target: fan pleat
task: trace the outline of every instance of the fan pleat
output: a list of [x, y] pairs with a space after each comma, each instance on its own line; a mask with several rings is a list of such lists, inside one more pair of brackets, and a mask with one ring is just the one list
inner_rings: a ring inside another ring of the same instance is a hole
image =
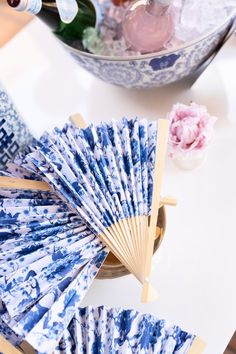
[[[114, 168], [113, 166], [114, 171], [113, 175], [114, 181], [119, 181], [116, 185], [117, 189], [117, 194], [123, 209], [124, 213], [124, 217], [127, 218], [133, 215], [133, 210], [131, 200], [131, 195], [128, 186], [128, 181], [127, 176], [125, 172], [125, 168], [123, 154], [122, 141], [119, 129], [117, 122], [113, 121], [109, 131], [111, 139], [113, 153], [115, 157]], [[118, 218], [122, 218], [122, 213]]]
[[[86, 173], [88, 173], [90, 178], [94, 177], [93, 184], [97, 183], [98, 187], [102, 194], [102, 201], [104, 200], [107, 204], [111, 211], [115, 218], [117, 217], [116, 204], [119, 198], [115, 198], [109, 192], [109, 186], [112, 182], [108, 174], [107, 179], [105, 177], [107, 174], [102, 173], [102, 171], [99, 167], [99, 165], [94, 156], [93, 151], [87, 141], [83, 139], [84, 133], [79, 131], [79, 135], [76, 130], [74, 133], [74, 139], [76, 142], [76, 150], [78, 154], [76, 158], [78, 162], [78, 167], [85, 171], [86, 166], [88, 166], [88, 169], [86, 169]], [[73, 127], [70, 126], [68, 130], [68, 134], [72, 136], [72, 131]], [[82, 159], [85, 159], [86, 162], [81, 163]], [[103, 157], [101, 155], [101, 160]], [[86, 131], [89, 129], [88, 127]], [[118, 207], [119, 209], [119, 204]]]
[[[79, 233], [74, 236], [67, 236], [66, 232], [62, 235], [62, 239], [60, 240], [59, 236], [51, 238], [45, 242], [33, 242], [21, 245], [16, 249], [14, 254], [11, 252], [4, 252], [4, 256], [1, 256], [1, 261], [2, 267], [0, 271], [0, 276], [6, 276], [10, 273], [14, 271], [18, 270], [50, 254], [56, 254], [56, 252], [60, 252], [60, 249], [64, 247], [68, 248], [70, 244], [72, 245], [80, 238], [80, 234], [83, 238], [83, 234], [79, 231]], [[90, 235], [87, 237], [88, 233], [84, 234], [87, 236], [85, 240], [89, 242], [95, 238]], [[10, 250], [14, 249], [14, 245], [10, 244]], [[27, 257], [24, 256], [27, 255]]]
[[153, 177], [155, 165], [156, 148], [157, 140], [157, 135], [156, 130], [157, 130], [156, 126], [156, 122], [150, 122], [148, 125], [148, 154], [147, 159], [148, 179], [148, 212], [150, 215], [152, 203], [153, 181]]
[[[58, 342], [62, 335], [64, 330], [68, 325], [74, 313], [77, 304], [81, 301], [82, 297], [87, 290], [90, 284], [89, 282], [85, 283], [80, 279], [90, 278], [96, 274], [97, 267], [94, 263], [101, 261], [101, 258], [104, 259], [103, 254], [101, 253], [88, 263], [87, 267], [82, 269], [81, 276], [72, 281], [65, 291], [62, 296], [57, 299], [52, 305], [49, 310], [46, 314], [31, 330], [25, 337], [28, 342], [31, 343], [36, 341], [35, 347], [39, 350], [43, 352], [47, 352], [49, 348], [54, 348]], [[58, 320], [58, 327], [54, 325]]]
[[[107, 162], [107, 166], [109, 169], [108, 177], [112, 176], [111, 177], [111, 183], [108, 183], [110, 193], [115, 193], [116, 199], [118, 202], [117, 204], [119, 208], [118, 213], [118, 218], [115, 224], [112, 225], [113, 229], [119, 227], [119, 232], [114, 231], [112, 238], [107, 242], [106, 242], [109, 247], [112, 242], [116, 241], [119, 245], [116, 245], [116, 254], [123, 264], [125, 264], [128, 269], [133, 269], [131, 273], [135, 273], [135, 252], [134, 245], [130, 237], [131, 224], [128, 220], [123, 223], [123, 228], [117, 225], [118, 219], [127, 220], [123, 218], [126, 215], [130, 216], [132, 213], [128, 207], [127, 198], [131, 199], [130, 198], [130, 193], [128, 188], [123, 189], [124, 184], [124, 178], [127, 176], [121, 171], [124, 171], [123, 166], [118, 169], [121, 159], [117, 158], [118, 157], [116, 153], [118, 149], [117, 150], [113, 147], [109, 136], [105, 124], [103, 124], [100, 129], [98, 134], [101, 142], [101, 146], [106, 146], [103, 150], [104, 157]], [[121, 255], [125, 256], [126, 261], [124, 263], [124, 257], [121, 258]], [[127, 178], [126, 181], [127, 184]]]
[[[91, 194], [91, 199], [92, 197], [93, 202], [98, 210], [100, 210], [100, 205], [101, 203], [103, 207], [110, 209], [109, 205], [104, 198], [105, 197], [101, 194], [100, 189], [95, 180], [94, 176], [90, 173], [90, 169], [88, 168], [88, 164], [81, 153], [79, 149], [73, 153], [70, 151], [68, 151], [68, 156], [70, 156], [69, 162], [67, 158], [67, 160], [68, 164], [71, 160], [72, 162], [71, 168], [72, 168], [74, 173], [77, 179], [78, 177], [80, 181], [82, 181], [81, 185], [84, 186], [85, 191], [87, 194]], [[61, 150], [62, 151], [67, 151], [67, 145], [63, 142], [63, 146]], [[111, 210], [110, 211], [110, 215], [112, 215]], [[78, 166], [78, 162], [80, 163]], [[80, 167], [83, 166], [83, 168]]]
[[[115, 208], [111, 209], [112, 205], [109, 204], [105, 197], [101, 188], [99, 184], [100, 179], [96, 179], [96, 175], [92, 174], [89, 164], [89, 161], [85, 159], [83, 153], [77, 146], [77, 145], [71, 134], [69, 130], [66, 137], [65, 135], [65, 141], [68, 141], [69, 146], [71, 150], [71, 159], [73, 162], [71, 166], [74, 170], [76, 176], [78, 176], [78, 172], [82, 171], [82, 178], [86, 181], [87, 189], [87, 193], [90, 190], [94, 201], [99, 209], [101, 204], [103, 208], [106, 208], [109, 212], [110, 218], [113, 214], [114, 209]], [[112, 218], [108, 223], [114, 222]], [[65, 144], [64, 149], [66, 150], [67, 146]], [[71, 144], [69, 139], [73, 139], [72, 140]], [[68, 137], [69, 134], [69, 138]]]
[[[52, 192], [1, 190], [0, 195], [0, 302], [1, 320], [4, 324], [4, 328], [10, 328], [15, 337], [26, 340], [38, 351], [51, 349], [55, 347], [71, 319], [78, 304], [83, 298], [107, 255], [107, 251], [102, 243], [91, 231], [77, 214]], [[54, 326], [55, 320], [59, 323], [58, 327]], [[5, 330], [0, 331], [7, 338]], [[49, 344], [47, 338], [51, 338]]]
[[[7, 287], [13, 299], [15, 296], [14, 303], [11, 301], [12, 306], [8, 305], [7, 299], [9, 296], [4, 287], [1, 296], [2, 299], [5, 303], [11, 316], [13, 316], [17, 314], [20, 308], [22, 312], [28, 307], [32, 305], [35, 301], [58, 283], [68, 273], [72, 272], [73, 269], [79, 269], [87, 263], [88, 259], [93, 258], [98, 241], [92, 242], [92, 236], [84, 240], [85, 245], [81, 245], [81, 241], [78, 241], [69, 246], [42, 258], [39, 259], [28, 266], [20, 269], [13, 273], [7, 280]], [[35, 291], [32, 295], [32, 283], [35, 283]], [[21, 299], [25, 297], [23, 304]], [[73, 251], [73, 249], [78, 250], [79, 251]], [[28, 297], [26, 299], [26, 293]]]
[[77, 308], [75, 313], [53, 354], [97, 353], [110, 354], [116, 353], [117, 354], [135, 354], [133, 353], [144, 354], [153, 353], [160, 354], [164, 353], [173, 354], [187, 354], [196, 336], [184, 331], [180, 327], [171, 325], [166, 320], [160, 320], [154, 316], [140, 313], [134, 310], [127, 310], [119, 308], [109, 308], [102, 306], [95, 308], [89, 306], [85, 308]]
[[[122, 138], [119, 130], [114, 121], [112, 124], [109, 130], [112, 141], [112, 149], [116, 160], [115, 162], [117, 169], [114, 173], [114, 180], [119, 176], [119, 185], [118, 189], [121, 200], [122, 206], [125, 206], [125, 212], [128, 208], [128, 215], [124, 220], [121, 214], [119, 219], [122, 219], [124, 228], [123, 237], [122, 241], [125, 248], [129, 250], [131, 255], [127, 260], [130, 264], [128, 268], [129, 270], [133, 265], [136, 270], [131, 272], [138, 276], [137, 271], [138, 264], [137, 263], [137, 259], [136, 239], [131, 237], [132, 234], [135, 235], [135, 226], [133, 218], [134, 214], [134, 209], [132, 201], [132, 192], [128, 186], [128, 180], [127, 176], [125, 172], [128, 167], [125, 167], [125, 163], [127, 164], [124, 157], [124, 152], [122, 148]], [[108, 156], [110, 155], [108, 152]]]

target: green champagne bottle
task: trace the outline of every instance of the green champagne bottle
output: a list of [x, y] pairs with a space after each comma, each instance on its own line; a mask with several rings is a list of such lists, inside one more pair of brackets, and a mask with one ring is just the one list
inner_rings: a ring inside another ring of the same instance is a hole
[[[89, 27], [96, 27], [102, 18], [102, 15], [99, 7], [95, 0], [56, 0], [58, 1], [50, 0], [7, 0], [8, 4], [17, 11], [25, 11], [35, 15], [48, 25], [52, 30], [60, 39], [68, 44], [71, 44], [76, 41], [80, 41], [82, 39], [84, 30]], [[73, 1], [76, 2], [76, 7], [73, 8]], [[72, 5], [72, 10], [73, 14], [71, 13], [70, 2]]]

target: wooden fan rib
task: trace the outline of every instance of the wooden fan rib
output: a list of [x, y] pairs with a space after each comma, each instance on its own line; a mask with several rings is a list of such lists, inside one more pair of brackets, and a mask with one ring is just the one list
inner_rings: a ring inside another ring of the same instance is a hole
[[[140, 242], [141, 246], [141, 259], [140, 261], [141, 265], [145, 264], [145, 258], [147, 245], [146, 238], [148, 234], [148, 216], [142, 216], [140, 219], [141, 238]], [[144, 282], [144, 278], [143, 269], [142, 267], [142, 283]]]
[[[117, 257], [127, 268], [131, 273], [135, 275], [138, 280], [141, 281], [141, 279], [137, 270], [137, 265], [135, 270], [134, 265], [134, 263], [130, 262], [131, 261], [126, 258], [127, 257], [127, 253], [126, 252], [126, 257], [121, 252], [121, 250], [125, 250], [127, 251], [126, 247], [124, 247], [125, 242], [124, 235], [121, 236], [123, 241], [120, 240], [119, 239], [117, 243], [117, 225], [115, 228], [113, 225], [105, 229], [104, 232], [99, 235], [104, 242], [114, 253]], [[110, 237], [112, 237], [112, 242], [110, 238]], [[122, 230], [122, 223], [121, 225], [120, 224]], [[116, 224], [120, 223], [122, 222], [118, 222]], [[116, 241], [115, 243], [113, 242]]]
[[133, 242], [133, 246], [135, 250], [136, 256], [137, 254], [137, 237], [136, 222], [135, 217], [131, 217], [133, 218], [129, 218], [130, 222], [131, 230], [132, 240], [131, 242]]
[[[108, 238], [108, 240], [106, 240], [106, 244], [121, 261], [126, 263], [123, 265], [129, 265], [129, 271], [132, 267], [132, 272], [137, 278], [142, 283], [142, 263], [140, 259], [137, 255], [137, 252], [132, 254], [133, 246], [129, 253], [127, 253], [127, 249], [130, 249], [130, 243], [132, 246], [132, 241], [136, 235], [130, 233], [129, 225], [131, 226], [131, 222], [134, 217], [132, 218], [122, 219], [111, 227], [106, 229], [106, 231], [110, 231], [110, 235], [112, 239]], [[147, 225], [148, 217], [144, 217], [146, 218], [144, 225], [146, 225], [146, 229], [145, 232], [147, 232]], [[128, 242], [126, 240], [131, 237], [133, 238]], [[121, 235], [121, 239], [119, 239], [118, 233]], [[130, 259], [127, 258], [128, 255], [131, 255]], [[120, 231], [117, 232], [118, 226]], [[138, 219], [140, 218], [136, 217]], [[125, 230], [123, 230], [126, 229], [126, 233]]]
[[[24, 341], [20, 344], [20, 347], [23, 351], [23, 353], [30, 354], [36, 354], [35, 350], [33, 348], [28, 342]], [[50, 353], [47, 354], [53, 354], [51, 350]]]
[[82, 115], [79, 113], [78, 113], [71, 115], [69, 118], [69, 119], [76, 127], [80, 128], [85, 129], [87, 128], [87, 124], [84, 119]]
[[[131, 255], [129, 251], [129, 256], [125, 258], [126, 264], [130, 267], [128, 268], [134, 276], [138, 279], [139, 279], [139, 274], [137, 272], [137, 267], [133, 259], [132, 253]], [[123, 241], [122, 239], [123, 250], [126, 250], [128, 248], [125, 242], [125, 239], [129, 236], [125, 234], [123, 234]], [[121, 246], [120, 245], [118, 252], [121, 248]], [[114, 231], [114, 237], [116, 236]], [[121, 251], [122, 253], [122, 250]]]
[[119, 247], [117, 248], [114, 247], [114, 244], [111, 245], [110, 241], [110, 237], [106, 235], [108, 234], [106, 233], [102, 233], [98, 235], [101, 239], [109, 249], [113, 251], [115, 255], [126, 268], [133, 274], [134, 274], [134, 271], [126, 261], [126, 259], [122, 257], [124, 256], [119, 252]]
[[48, 183], [42, 181], [38, 181], [20, 178], [13, 177], [9, 177], [1, 176], [0, 179], [0, 189], [12, 189], [27, 190], [31, 190], [46, 191], [51, 192], [53, 191], [51, 187], [50, 187]]
[[167, 145], [168, 136], [169, 128], [169, 121], [165, 119], [159, 119], [158, 124], [157, 143], [155, 164], [153, 180], [153, 190], [152, 207], [148, 237], [146, 252], [144, 272], [144, 281], [142, 295], [142, 301], [147, 302], [149, 298], [150, 283], [149, 279], [151, 272], [151, 265], [155, 238], [156, 226], [157, 221], [160, 202], [160, 196], [161, 186], [164, 168], [164, 163]]
[[2, 336], [0, 334], [0, 348], [2, 353], [5, 354], [23, 354], [23, 352], [15, 347], [8, 341]]
[[139, 221], [139, 216], [135, 216], [134, 219], [135, 217], [135, 230], [136, 234], [135, 232], [136, 237], [134, 237], [134, 243], [136, 251], [135, 253], [137, 258], [137, 260], [141, 261], [140, 260], [140, 245], [139, 247], [140, 238]]
[[141, 253], [142, 245], [140, 239], [141, 234], [138, 234], [137, 231], [137, 226], [136, 226], [139, 219], [139, 216], [134, 217], [130, 218], [133, 232], [134, 243], [136, 247], [136, 251], [135, 253], [136, 259], [135, 261], [137, 265], [137, 271], [139, 275], [139, 278], [142, 279], [142, 268]]
[[125, 229], [126, 234], [125, 241], [127, 245], [131, 250], [131, 256], [135, 265], [135, 266], [137, 270], [137, 264], [135, 260], [136, 251], [135, 246], [135, 244], [131, 242], [133, 238], [135, 239], [134, 237], [132, 238], [133, 233], [131, 224], [130, 219], [131, 218], [126, 218], [128, 219], [122, 219], [121, 222], [123, 225]]
[[131, 248], [132, 253], [132, 257], [130, 260], [130, 264], [131, 262], [135, 270], [135, 276], [137, 276], [140, 280], [140, 275], [138, 267], [138, 263], [136, 259], [137, 252], [135, 248], [135, 237], [136, 239], [135, 231], [133, 227], [134, 223], [133, 221], [134, 217], [126, 219], [124, 219], [120, 220], [119, 224], [126, 226], [126, 222], [128, 227], [125, 237], [126, 239], [126, 241]]
[[130, 239], [128, 241], [132, 246], [132, 258], [134, 266], [136, 270], [136, 275], [138, 275], [138, 278], [141, 279], [141, 274], [139, 266], [140, 264], [140, 260], [139, 256], [137, 239], [138, 237], [137, 231], [135, 227], [136, 219], [139, 217], [136, 217], [138, 216], [130, 218], [121, 220], [120, 223], [124, 224], [125, 226], [127, 222], [131, 232], [132, 233], [128, 232], [126, 237]]
[[188, 354], [199, 354], [203, 353], [204, 350], [206, 346], [206, 344], [201, 338], [197, 337], [195, 337], [191, 346], [187, 353]]
[[115, 232], [112, 232], [112, 239], [118, 241], [119, 246], [119, 250], [122, 251], [123, 254], [127, 262], [132, 258], [132, 254], [130, 253], [130, 249], [127, 244], [126, 241], [127, 238], [125, 234], [124, 235], [125, 231], [124, 228], [123, 230], [121, 224], [117, 222], [118, 223], [113, 224], [109, 229], [111, 232], [111, 230]]
[[143, 240], [143, 234], [142, 223], [142, 219], [146, 217], [144, 215], [140, 215], [142, 216], [139, 216], [138, 221], [138, 242], [139, 258], [139, 263], [142, 264], [143, 264], [144, 260], [143, 262], [143, 251], [144, 247]]
[[[139, 274], [139, 278], [140, 276], [139, 263], [137, 255], [138, 253], [138, 248], [137, 241], [138, 237], [136, 223], [136, 216], [133, 216], [125, 220], [128, 222], [130, 229], [131, 232], [127, 234], [128, 239], [129, 237], [129, 242], [132, 246], [133, 254], [133, 261], [137, 270], [136, 269], [136, 274]], [[124, 220], [119, 221], [123, 224], [124, 224]]]
[[113, 227], [111, 225], [109, 228], [105, 229], [102, 233], [98, 235], [100, 237], [101, 234], [101, 239], [104, 240], [104, 241], [109, 248], [111, 250], [120, 257], [127, 263], [126, 260], [128, 258], [124, 251], [123, 254], [121, 251], [122, 249], [119, 238], [118, 238], [118, 242], [117, 244], [117, 239], [113, 236], [116, 236], [117, 238], [117, 232], [114, 233]]
[[136, 276], [138, 276], [136, 268], [136, 266], [133, 261], [133, 257], [129, 246], [127, 243], [127, 240], [130, 235], [129, 232], [127, 235], [122, 227], [122, 223], [118, 222], [114, 225], [113, 224], [111, 229], [113, 233], [112, 234], [113, 239], [116, 239], [117, 237], [117, 227], [118, 227], [125, 232], [121, 232], [121, 239], [117, 240], [120, 242], [118, 242], [119, 246], [118, 247], [117, 252], [119, 252], [123, 255], [125, 254], [125, 263], [129, 265], [129, 269], [132, 269], [132, 272], [130, 272]]

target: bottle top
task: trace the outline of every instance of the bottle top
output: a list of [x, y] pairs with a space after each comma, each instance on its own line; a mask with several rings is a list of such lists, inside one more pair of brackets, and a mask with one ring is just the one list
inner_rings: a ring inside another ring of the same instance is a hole
[[59, 14], [62, 21], [63, 22], [67, 24], [71, 23], [73, 21], [77, 14], [79, 10], [79, 8], [76, 0], [56, 0], [56, 2]]
[[14, 8], [15, 8], [20, 4], [21, 0], [7, 0], [7, 2], [9, 5], [10, 6]]
[[16, 10], [21, 12], [24, 11], [30, 12], [31, 14], [35, 15], [40, 12], [40, 11], [42, 7], [42, 0], [7, 0], [8, 4]]
[[[61, 20], [65, 23], [69, 23], [73, 21], [76, 16], [79, 9], [76, 0], [56, 0], [56, 2], [58, 10]], [[34, 15], [38, 14], [40, 11], [42, 7], [42, 0], [7, 0], [8, 4], [12, 7], [17, 11], [26, 11]]]

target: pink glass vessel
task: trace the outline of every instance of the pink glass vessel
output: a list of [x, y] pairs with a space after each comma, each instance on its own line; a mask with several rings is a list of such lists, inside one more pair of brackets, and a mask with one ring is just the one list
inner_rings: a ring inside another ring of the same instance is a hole
[[173, 35], [174, 29], [173, 13], [171, 4], [173, 0], [138, 0], [131, 3], [126, 11], [123, 22], [123, 34], [126, 41], [130, 44], [132, 48], [142, 53], [150, 53], [158, 51], [163, 48], [163, 46], [169, 42]]

